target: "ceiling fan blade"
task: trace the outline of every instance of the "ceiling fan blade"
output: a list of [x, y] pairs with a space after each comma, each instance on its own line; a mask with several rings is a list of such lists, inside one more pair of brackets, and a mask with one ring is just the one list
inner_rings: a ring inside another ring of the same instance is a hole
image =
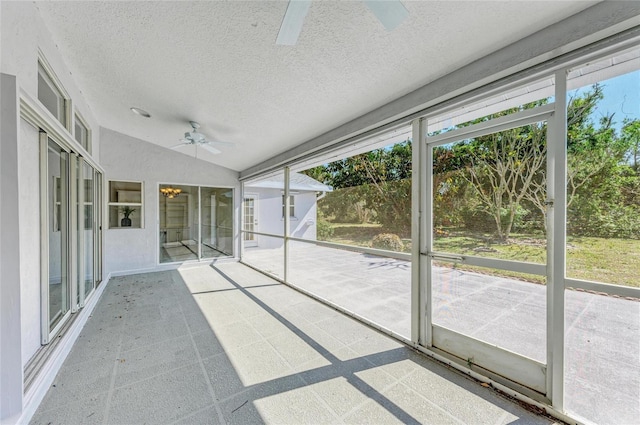
[[285, 45], [292, 46], [296, 44], [301, 31], [304, 20], [312, 0], [290, 0], [279, 31], [276, 42], [277, 45]]
[[386, 0], [382, 1], [378, 0], [364, 0], [364, 3], [389, 32], [398, 26], [408, 17], [409, 13], [403, 4], [398, 0]]
[[182, 147], [187, 146], [191, 144], [190, 142], [184, 139], [182, 139], [182, 143], [181, 143], [177, 145], [171, 146], [170, 149], [174, 149], [174, 150]]
[[219, 154], [222, 152], [219, 150], [207, 143], [201, 143], [197, 145], [199, 146], [213, 154]]
[[213, 139], [214, 140], [208, 139], [207, 139], [203, 142], [207, 143], [225, 145], [232, 146], [236, 144], [233, 142], [224, 141]]

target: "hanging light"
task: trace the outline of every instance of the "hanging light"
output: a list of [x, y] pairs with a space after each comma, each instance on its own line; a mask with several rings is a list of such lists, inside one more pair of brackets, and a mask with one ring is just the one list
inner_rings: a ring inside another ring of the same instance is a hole
[[160, 192], [166, 197], [172, 199], [178, 196], [182, 191], [181, 189], [177, 188], [167, 187], [163, 187], [165, 188], [160, 188]]

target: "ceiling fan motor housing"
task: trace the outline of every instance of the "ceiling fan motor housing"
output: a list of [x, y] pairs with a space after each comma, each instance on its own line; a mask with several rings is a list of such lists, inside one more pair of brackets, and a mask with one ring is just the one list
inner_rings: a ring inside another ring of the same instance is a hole
[[207, 138], [201, 133], [195, 132], [186, 132], [185, 134], [185, 138], [194, 142], [201, 142], [205, 140]]

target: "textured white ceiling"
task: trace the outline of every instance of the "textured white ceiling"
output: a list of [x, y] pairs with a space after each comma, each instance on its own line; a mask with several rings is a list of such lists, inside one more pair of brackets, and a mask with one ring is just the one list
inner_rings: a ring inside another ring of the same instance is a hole
[[[274, 43], [287, 6], [287, 1], [135, 2], [87, 2], [37, 2], [38, 7], [52, 35], [100, 125], [165, 147], [174, 146], [189, 128], [188, 120], [201, 122], [201, 132], [222, 140], [237, 142], [235, 147], [221, 146], [221, 155], [212, 155], [199, 149], [198, 157], [236, 170], [245, 169], [355, 118], [458, 68], [590, 6], [594, 2], [552, 1], [414, 1], [403, 1], [410, 13], [409, 18], [393, 31], [389, 33], [361, 1], [313, 1], [296, 46], [279, 46]], [[152, 119], [145, 119], [130, 113], [133, 105], [152, 113]]]

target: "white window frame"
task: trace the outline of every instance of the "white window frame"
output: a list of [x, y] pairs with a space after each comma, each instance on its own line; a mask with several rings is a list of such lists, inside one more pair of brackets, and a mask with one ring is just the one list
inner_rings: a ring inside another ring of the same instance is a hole
[[63, 101], [62, 110], [63, 117], [61, 118], [53, 115], [45, 105], [44, 109], [50, 113], [56, 120], [62, 124], [65, 129], [71, 133], [72, 124], [71, 113], [72, 109], [71, 104], [72, 104], [70, 96], [64, 87], [51, 66], [43, 55], [41, 51], [39, 53], [37, 63], [38, 77], [40, 76], [41, 70], [44, 72], [44, 79], [53, 91], [60, 95]]
[[[79, 144], [88, 154], [92, 155], [92, 132], [90, 127], [87, 122], [81, 114], [76, 110], [74, 114], [73, 129], [73, 134], [74, 138]], [[86, 139], [83, 144], [83, 140], [78, 140], [78, 135], [76, 132], [76, 126], [78, 125], [82, 126], [86, 132]]]
[[[297, 220], [297, 218], [295, 214], [295, 196], [298, 192], [290, 192], [289, 199], [289, 217], [292, 219]], [[284, 191], [282, 194], [282, 220], [284, 220], [285, 214], [286, 205]]]

